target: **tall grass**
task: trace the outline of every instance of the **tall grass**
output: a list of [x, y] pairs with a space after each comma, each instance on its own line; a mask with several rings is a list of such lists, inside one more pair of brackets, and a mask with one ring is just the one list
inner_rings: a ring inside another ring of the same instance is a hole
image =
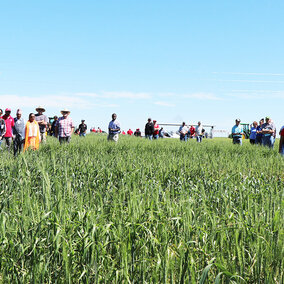
[[283, 226], [284, 160], [276, 151], [251, 146], [246, 142], [243, 147], [234, 146], [228, 139], [206, 140], [199, 145], [194, 141], [185, 144], [175, 140], [148, 141], [131, 137], [121, 137], [117, 144], [108, 143], [104, 136], [89, 135], [85, 140], [74, 137], [70, 145], [60, 146], [53, 138], [37, 152], [30, 152], [15, 159], [7, 153], [2, 153], [0, 171], [0, 282], [7, 283], [72, 283], [76, 282], [93, 283], [103, 282], [110, 283], [177, 283], [265, 283], [283, 283], [284, 272]]

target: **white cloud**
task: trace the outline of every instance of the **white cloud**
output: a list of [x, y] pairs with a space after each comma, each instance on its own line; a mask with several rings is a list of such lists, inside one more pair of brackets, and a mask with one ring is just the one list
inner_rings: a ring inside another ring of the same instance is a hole
[[158, 101], [154, 103], [156, 105], [168, 107], [173, 107], [176, 105], [168, 102], [160, 101]]
[[188, 98], [203, 100], [223, 100], [222, 98], [218, 97], [215, 95], [211, 93], [204, 93], [200, 92], [202, 93], [196, 93], [183, 95], [183, 97]]
[[76, 93], [77, 96], [84, 97], [100, 98], [115, 99], [150, 99], [151, 97], [152, 96], [148, 93], [140, 92], [134, 93], [136, 92], [104, 92], [106, 91], [99, 93]]
[[282, 73], [264, 73], [248, 72], [212, 72], [212, 74], [221, 74], [238, 75], [244, 75], [261, 76], [284, 76], [284, 74]]
[[99, 104], [93, 103], [88, 99], [76, 96], [77, 95], [46, 95], [34, 97], [29, 96], [9, 95], [0, 95], [1, 106], [6, 107], [15, 108], [36, 107], [40, 105], [44, 106], [46, 108], [74, 108], [89, 109], [93, 107], [99, 106], [104, 107], [116, 107], [119, 105], [113, 104]]

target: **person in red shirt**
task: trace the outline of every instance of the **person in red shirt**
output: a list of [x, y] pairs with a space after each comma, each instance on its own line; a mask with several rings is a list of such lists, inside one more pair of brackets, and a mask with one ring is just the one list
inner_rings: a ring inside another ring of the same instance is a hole
[[9, 151], [10, 151], [12, 142], [13, 132], [12, 130], [15, 124], [14, 125], [14, 120], [10, 114], [11, 113], [11, 109], [10, 108], [6, 108], [5, 113], [2, 117], [2, 118], [5, 122], [6, 128], [6, 132], [3, 138], [6, 142], [6, 145]]
[[97, 132], [100, 133], [102, 133], [102, 131], [99, 126]]
[[122, 135], [126, 135], [125, 131], [123, 129], [122, 134]]
[[159, 125], [158, 125], [156, 120], [153, 120], [154, 126], [154, 134], [153, 132], [154, 139], [158, 139], [159, 137]]
[[192, 124], [189, 130], [190, 136], [190, 138], [193, 138], [195, 134], [195, 129], [193, 125]]
[[133, 133], [133, 132], [130, 128], [127, 132], [127, 134], [131, 136]]

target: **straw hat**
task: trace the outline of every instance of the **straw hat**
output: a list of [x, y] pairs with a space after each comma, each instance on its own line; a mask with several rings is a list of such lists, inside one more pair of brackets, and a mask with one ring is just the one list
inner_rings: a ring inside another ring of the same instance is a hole
[[70, 110], [69, 110], [65, 108], [66, 109], [61, 110], [61, 114], [68, 112], [66, 113], [70, 114]]
[[42, 110], [42, 112], [45, 112], [45, 108], [42, 106], [38, 106], [36, 109], [37, 113], [39, 110]]

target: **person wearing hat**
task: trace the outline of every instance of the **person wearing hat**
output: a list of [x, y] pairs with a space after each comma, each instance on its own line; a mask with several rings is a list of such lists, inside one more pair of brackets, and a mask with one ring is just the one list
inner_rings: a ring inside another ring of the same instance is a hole
[[79, 126], [79, 136], [82, 137], [86, 137], [87, 127], [86, 123], [85, 125], [85, 120], [83, 119], [82, 118], [81, 123]]
[[119, 137], [120, 129], [120, 124], [117, 119], [117, 116], [114, 112], [112, 115], [112, 119], [109, 123], [108, 129], [109, 131], [108, 138], [106, 138], [110, 141], [112, 141], [117, 142]]
[[62, 115], [63, 116], [58, 119], [55, 127], [56, 137], [60, 137], [59, 138], [60, 145], [61, 144], [65, 142], [69, 143], [71, 139], [71, 135], [73, 134], [74, 130], [74, 125], [72, 120], [69, 116], [70, 112], [68, 109], [63, 109], [61, 112]]
[[14, 126], [14, 120], [10, 114], [11, 114], [11, 110], [10, 108], [6, 108], [5, 113], [2, 117], [2, 118], [5, 122], [6, 130], [5, 135], [3, 136], [6, 143], [6, 145], [9, 151], [10, 151], [12, 142], [13, 132], [12, 130]]
[[45, 112], [45, 108], [41, 106], [40, 106], [36, 108], [37, 114], [35, 114], [35, 119], [39, 126], [40, 130], [40, 138], [41, 142], [45, 143], [46, 141], [46, 130], [48, 122], [48, 120], [47, 116], [42, 113]]
[[263, 124], [262, 129], [262, 145], [265, 146], [270, 147], [268, 148], [273, 148], [274, 146], [276, 134], [276, 128], [270, 117], [267, 116], [265, 119], [267, 121]]
[[151, 140], [153, 139], [154, 128], [154, 124], [152, 122], [151, 118], [148, 118], [148, 121], [145, 126], [145, 138]]
[[240, 119], [236, 119], [235, 122], [237, 123], [233, 126], [232, 130], [233, 144], [237, 144], [242, 145], [243, 128], [242, 125], [240, 125], [241, 120]]
[[14, 118], [13, 137], [14, 138], [13, 142], [14, 150], [14, 154], [15, 156], [22, 151], [23, 147], [24, 147], [25, 133], [25, 122], [23, 118], [22, 117], [22, 112], [19, 108], [16, 113], [16, 117]]

